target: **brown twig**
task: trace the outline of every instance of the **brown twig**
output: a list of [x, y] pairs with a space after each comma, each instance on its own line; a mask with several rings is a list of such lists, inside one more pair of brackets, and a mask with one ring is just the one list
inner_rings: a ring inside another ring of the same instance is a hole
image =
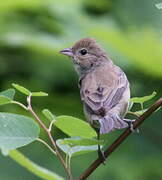
[[[146, 119], [161, 106], [162, 106], [162, 98], [161, 98], [157, 101], [145, 112], [133, 123], [133, 128], [135, 129], [142, 124], [145, 119]], [[110, 145], [104, 153], [106, 159], [112, 152], [113, 152], [117, 149], [120, 144], [133, 132], [129, 129], [131, 128], [128, 128]], [[95, 171], [98, 166], [103, 162], [102, 159], [99, 158], [93, 162], [85, 171], [85, 172], [82, 173], [78, 179], [79, 180], [85, 180], [89, 175], [93, 173], [93, 171]]]
[[54, 150], [58, 158], [62, 164], [64, 168], [67, 173], [68, 177], [69, 180], [72, 180], [73, 179], [70, 168], [66, 166], [66, 164], [57, 147], [57, 145], [54, 139], [51, 134], [51, 130], [46, 127], [45, 125], [40, 119], [34, 111], [31, 104], [31, 96], [30, 94], [27, 98], [27, 101], [28, 105], [27, 109], [33, 116], [42, 128], [43, 129], [44, 129], [48, 136], [54, 148]]

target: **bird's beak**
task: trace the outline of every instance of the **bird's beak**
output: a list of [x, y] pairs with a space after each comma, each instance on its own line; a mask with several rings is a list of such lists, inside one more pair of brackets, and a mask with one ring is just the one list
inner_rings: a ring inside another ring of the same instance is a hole
[[60, 53], [66, 55], [70, 57], [74, 57], [73, 56], [72, 48], [66, 48], [62, 50], [61, 49]]

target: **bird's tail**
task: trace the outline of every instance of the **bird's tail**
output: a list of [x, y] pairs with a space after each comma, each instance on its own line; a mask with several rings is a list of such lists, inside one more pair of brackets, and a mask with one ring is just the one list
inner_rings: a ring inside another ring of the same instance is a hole
[[106, 116], [98, 120], [100, 125], [100, 134], [104, 134], [108, 133], [113, 130], [116, 129], [122, 129], [128, 127], [128, 123], [125, 122], [124, 119], [121, 118], [117, 115], [108, 115], [110, 116]]

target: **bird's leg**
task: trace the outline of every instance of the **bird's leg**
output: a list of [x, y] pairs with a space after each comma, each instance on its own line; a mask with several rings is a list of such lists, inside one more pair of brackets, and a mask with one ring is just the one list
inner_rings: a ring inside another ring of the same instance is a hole
[[105, 166], [105, 163], [106, 159], [104, 153], [101, 149], [101, 147], [99, 143], [100, 137], [100, 132], [98, 128], [97, 132], [98, 146], [98, 156], [102, 161]]
[[98, 120], [93, 120], [93, 124], [92, 125], [95, 130], [97, 134], [98, 146], [98, 159], [99, 157], [102, 161], [105, 166], [105, 163], [104, 163], [106, 160], [104, 153], [101, 148], [100, 144], [99, 140], [100, 142], [100, 124]]
[[[135, 122], [135, 120], [127, 119], [119, 117], [121, 116], [115, 115], [114, 114], [110, 116], [113, 118], [113, 119], [115, 123], [115, 124], [114, 128], [118, 129], [127, 128], [125, 127], [129, 126], [131, 131], [134, 132], [135, 132], [135, 129], [133, 127], [133, 122]], [[137, 130], [137, 134], [139, 132], [138, 128]]]
[[[135, 122], [135, 120], [125, 119], [123, 120], [127, 123], [128, 123], [129, 126], [131, 131], [134, 132], [135, 132], [134, 128], [133, 127], [133, 122]], [[136, 132], [139, 133], [139, 129], [137, 129]]]
[[136, 120], [124, 119], [125, 122], [128, 123], [129, 126], [131, 131], [134, 132], [135, 131], [133, 127], [133, 122]]

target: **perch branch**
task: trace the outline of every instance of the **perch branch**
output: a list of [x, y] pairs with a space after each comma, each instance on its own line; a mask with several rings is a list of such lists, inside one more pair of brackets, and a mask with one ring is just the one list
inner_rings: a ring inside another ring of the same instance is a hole
[[[161, 106], [162, 106], [162, 98], [161, 98], [157, 101], [145, 112], [133, 123], [133, 128], [135, 129], [141, 125], [144, 121], [145, 120], [154, 112]], [[111, 145], [106, 149], [104, 153], [105, 157], [106, 158], [119, 147], [119, 145], [133, 132], [129, 129], [131, 128], [127, 128]], [[102, 163], [102, 159], [99, 158], [95, 160], [85, 171], [85, 172], [82, 173], [78, 179], [79, 180], [84, 180], [95, 171], [98, 166]]]

